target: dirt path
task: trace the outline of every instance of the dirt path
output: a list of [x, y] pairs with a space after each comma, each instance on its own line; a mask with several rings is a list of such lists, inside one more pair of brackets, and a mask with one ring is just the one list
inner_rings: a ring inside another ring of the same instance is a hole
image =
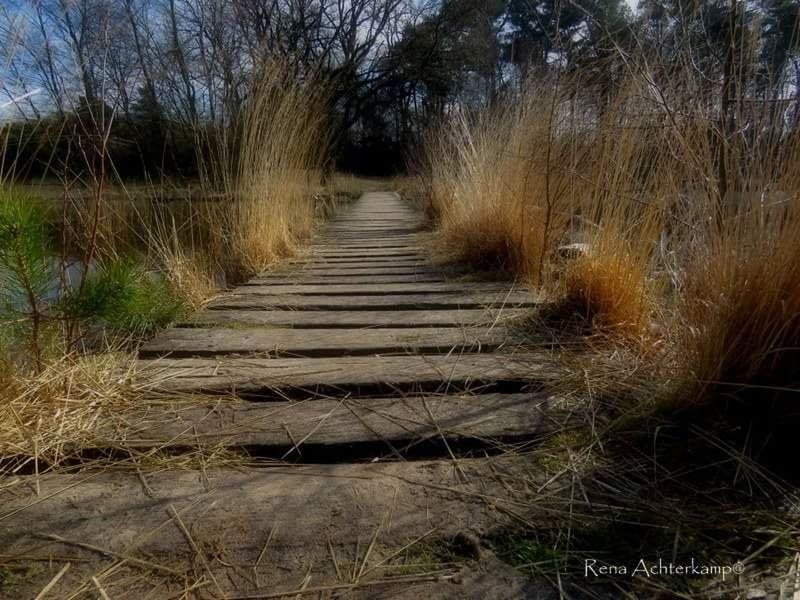
[[546, 353], [523, 348], [511, 324], [538, 302], [532, 291], [518, 285], [471, 281], [432, 266], [418, 241], [419, 216], [393, 193], [368, 193], [325, 226], [307, 253], [283, 270], [266, 274], [218, 298], [190, 321], [167, 331], [141, 349], [139, 379], [155, 384], [162, 395], [107, 431], [107, 447], [165, 452], [177, 457], [195, 452], [246, 454], [259, 465], [246, 469], [169, 469], [158, 472], [52, 475], [36, 480], [22, 478], [0, 491], [0, 541], [4, 558], [28, 557], [25, 572], [9, 597], [34, 580], [40, 589], [70, 564], [45, 598], [106, 596], [111, 598], [222, 597], [236, 598], [309, 597], [547, 598], [547, 589], [526, 580], [472, 542], [528, 513], [525, 488], [535, 476], [527, 464], [508, 452], [563, 426], [569, 409], [539, 390], [544, 382], [558, 377], [559, 367]]

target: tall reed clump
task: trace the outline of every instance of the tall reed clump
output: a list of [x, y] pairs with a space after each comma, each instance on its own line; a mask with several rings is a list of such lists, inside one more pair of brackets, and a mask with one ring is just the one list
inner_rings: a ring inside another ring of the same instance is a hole
[[654, 342], [652, 326], [661, 304], [673, 284], [665, 242], [671, 229], [676, 207], [685, 196], [695, 194], [698, 177], [684, 155], [676, 149], [680, 143], [698, 134], [691, 119], [677, 119], [664, 104], [666, 94], [676, 93], [680, 97], [689, 92], [677, 85], [675, 90], [655, 90], [649, 80], [631, 75], [614, 96], [582, 130], [578, 154], [571, 175], [584, 183], [575, 199], [581, 218], [574, 219], [566, 236], [567, 241], [581, 243], [573, 260], [557, 262], [546, 285], [556, 303], [555, 311], [581, 317], [593, 331], [629, 341]]
[[315, 226], [316, 198], [331, 142], [328, 114], [328, 87], [319, 80], [304, 80], [279, 61], [268, 61], [254, 72], [245, 102], [239, 111], [221, 124], [196, 124], [195, 133], [201, 176], [202, 196], [187, 198], [181, 223], [168, 211], [153, 211], [161, 215], [147, 226], [148, 243], [167, 278], [187, 299], [192, 306], [199, 306], [221, 287], [238, 283], [267, 268], [277, 260], [298, 251]]
[[301, 81], [290, 69], [276, 62], [268, 62], [255, 75], [249, 97], [242, 111], [233, 158], [225, 183], [231, 202], [218, 207], [220, 240], [218, 245], [227, 255], [226, 272], [235, 280], [246, 278], [266, 268], [276, 260], [297, 251], [303, 238], [311, 233], [315, 224], [315, 192], [319, 189], [322, 172], [330, 147], [330, 138], [327, 105], [328, 89], [321, 81]]
[[[479, 265], [502, 266], [518, 278], [546, 287], [557, 302], [553, 315], [576, 315], [602, 331], [641, 337], [649, 326], [654, 302], [651, 277], [657, 243], [672, 185], [664, 186], [674, 164], [660, 138], [663, 115], [655, 118], [646, 106], [646, 86], [632, 79], [601, 109], [579, 80], [563, 78], [544, 86], [529, 85], [490, 115], [471, 122], [462, 116], [445, 125], [434, 137], [428, 153], [427, 182], [440, 252], [452, 259]], [[577, 256], [568, 262], [559, 261], [559, 246], [572, 244]]]
[[691, 237], [692, 251], [678, 295], [672, 328], [679, 333], [677, 347], [684, 380], [675, 397], [676, 405], [683, 408], [710, 410], [716, 415], [732, 419], [747, 430], [754, 428], [763, 442], [768, 436], [783, 443], [794, 439], [798, 420], [797, 402], [800, 397], [800, 234], [800, 144], [795, 133], [783, 139], [769, 140], [770, 151], [761, 156], [757, 147], [731, 144], [731, 154], [738, 155], [740, 169], [736, 187], [728, 190], [721, 205], [710, 199], [706, 204], [704, 218], [694, 219], [703, 226]]
[[538, 283], [542, 281], [547, 254], [563, 233], [572, 208], [576, 188], [582, 183], [569, 175], [575, 157], [573, 145], [576, 122], [571, 117], [571, 106], [561, 87], [548, 83], [532, 87], [519, 97], [486, 115], [471, 116], [459, 114], [428, 136], [424, 175], [430, 200], [429, 214], [435, 221], [437, 250], [443, 258], [470, 263], [478, 267], [501, 268], [519, 277]]

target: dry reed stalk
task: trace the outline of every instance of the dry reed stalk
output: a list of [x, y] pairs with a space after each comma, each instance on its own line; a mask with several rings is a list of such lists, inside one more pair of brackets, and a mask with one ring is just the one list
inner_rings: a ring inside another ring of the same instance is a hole
[[276, 260], [296, 251], [301, 240], [312, 233], [315, 223], [314, 191], [318, 188], [329, 145], [329, 138], [326, 107], [327, 89], [321, 82], [301, 82], [285, 67], [276, 63], [267, 63], [256, 76], [242, 116], [241, 136], [235, 169], [225, 183], [233, 200], [221, 215], [222, 245], [229, 249], [235, 262], [233, 268], [240, 278], [262, 271]]
[[7, 468], [21, 468], [31, 461], [52, 466], [71, 456], [78, 447], [91, 446], [102, 418], [128, 404], [124, 381], [126, 377], [123, 359], [110, 352], [103, 355], [76, 360], [64, 359], [47, 366], [41, 374], [27, 377], [19, 374], [7, 374], [3, 381], [0, 405], [0, 456], [17, 458]]
[[[431, 199], [430, 216], [438, 220], [437, 235], [439, 247], [444, 258], [468, 262], [481, 267], [501, 267], [520, 277], [541, 284], [543, 259], [561, 237], [572, 208], [572, 188], [576, 182], [564, 167], [570, 163], [572, 151], [571, 142], [551, 143], [554, 132], [569, 128], [569, 106], [557, 91], [544, 84], [530, 90], [514, 104], [471, 122], [465, 115], [459, 115], [432, 137], [427, 157], [429, 170], [427, 184]], [[552, 106], [551, 112], [539, 110], [542, 105]]]

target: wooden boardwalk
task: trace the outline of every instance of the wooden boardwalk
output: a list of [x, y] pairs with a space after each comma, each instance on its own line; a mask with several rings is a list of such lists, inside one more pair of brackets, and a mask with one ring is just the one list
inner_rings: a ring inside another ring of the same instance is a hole
[[[556, 368], [539, 354], [532, 354], [521, 345], [512, 324], [529, 313], [537, 299], [530, 289], [509, 283], [471, 281], [431, 265], [417, 238], [421, 217], [407, 204], [391, 193], [368, 193], [325, 225], [306, 254], [279, 271], [266, 273], [218, 298], [191, 320], [163, 333], [139, 351], [144, 373], [170, 392], [201, 394], [194, 407], [167, 418], [158, 413], [125, 433], [126, 442], [144, 446], [216, 444], [245, 447], [271, 457], [336, 460], [337, 455], [361, 460], [436, 452], [452, 446], [485, 447], [542, 435], [559, 422], [551, 417], [555, 409], [527, 389], [552, 377]], [[237, 397], [220, 405], [219, 398], [228, 395]]]
[[373, 598], [377, 599], [558, 597], [491, 557], [419, 571], [412, 556], [418, 542], [449, 542], [465, 532], [480, 537], [529, 517], [532, 491], [547, 482], [520, 449], [572, 420], [568, 405], [546, 390], [563, 368], [543, 349], [519, 340], [515, 321], [528, 314], [537, 300], [532, 292], [517, 285], [470, 281], [432, 266], [417, 240], [418, 214], [393, 194], [371, 193], [344, 210], [324, 227], [306, 255], [221, 296], [193, 318], [167, 331], [142, 348], [134, 382], [147, 392], [128, 412], [111, 415], [96, 448], [100, 457], [115, 449], [124, 468], [104, 472], [103, 467], [24, 478], [0, 490], [0, 542], [5, 554], [36, 565], [31, 596], [60, 577], [55, 571], [73, 566], [47, 597], [84, 597], [102, 585], [112, 598]]

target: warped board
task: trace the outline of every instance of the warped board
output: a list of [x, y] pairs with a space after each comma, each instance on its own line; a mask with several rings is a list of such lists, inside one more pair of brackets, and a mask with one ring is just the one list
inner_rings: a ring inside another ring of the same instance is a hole
[[489, 307], [506, 307], [513, 308], [537, 306], [541, 302], [527, 293], [502, 294], [492, 293], [472, 293], [468, 295], [452, 294], [421, 294], [411, 295], [403, 294], [376, 296], [322, 296], [246, 294], [244, 291], [235, 295], [220, 296], [208, 305], [209, 310], [241, 309], [264, 310], [281, 308], [291, 310], [299, 309], [312, 310], [397, 310], [469, 309]]
[[306, 284], [284, 285], [276, 284], [266, 285], [249, 285], [234, 289], [231, 293], [235, 295], [241, 293], [257, 295], [261, 294], [270, 295], [363, 295], [386, 295], [403, 294], [410, 295], [433, 294], [454, 294], [467, 296], [473, 293], [518, 296], [522, 294], [531, 292], [522, 287], [516, 288], [505, 283], [463, 282], [411, 282], [413, 283], [379, 284], [334, 284], [318, 285]]
[[199, 402], [195, 405], [175, 408], [154, 408], [144, 415], [137, 414], [127, 429], [116, 428], [105, 436], [110, 447], [122, 444], [130, 447], [231, 446], [274, 448], [288, 456], [292, 454], [300, 455], [311, 446], [333, 449], [337, 446], [391, 441], [398, 451], [445, 437], [451, 441], [472, 440], [488, 442], [543, 435], [564, 426], [570, 414], [570, 406], [564, 401], [528, 393], [513, 394], [453, 395], [410, 395], [401, 398], [323, 399], [313, 401], [261, 403], [240, 401]]
[[307, 359], [303, 358], [245, 358], [233, 357], [176, 359], [170, 358], [137, 361], [139, 376], [146, 379], [159, 390], [168, 391], [220, 393], [281, 393], [281, 391], [371, 387], [375, 386], [404, 388], [418, 386], [428, 389], [490, 384], [497, 381], [537, 385], [543, 382], [556, 380], [564, 374], [549, 353], [510, 352], [506, 354], [458, 354], [391, 356], [375, 356]]
[[339, 328], [359, 327], [364, 328], [381, 328], [430, 327], [492, 325], [523, 319], [530, 314], [530, 309], [470, 309], [436, 310], [384, 311], [267, 311], [230, 310], [202, 311], [180, 325], [185, 326], [204, 326], [247, 325], [304, 328], [316, 328], [320, 327]]
[[299, 277], [310, 275], [325, 277], [337, 277], [341, 275], [411, 275], [415, 273], [428, 274], [442, 274], [441, 269], [437, 269], [425, 263], [419, 262], [405, 263], [372, 261], [365, 263], [318, 263], [298, 264], [292, 269], [279, 269], [258, 275], [244, 285], [252, 283], [257, 285], [263, 281], [269, 281], [276, 278]]
[[243, 287], [271, 285], [292, 285], [296, 284], [309, 285], [354, 284], [398, 283], [437, 282], [443, 283], [447, 281], [446, 277], [440, 273], [402, 273], [394, 274], [390, 273], [358, 274], [345, 274], [327, 273], [319, 274], [299, 272], [293, 275], [276, 275], [264, 277], [244, 283]]
[[276, 356], [333, 357], [415, 352], [424, 353], [471, 350], [484, 351], [496, 349], [513, 338], [505, 328], [429, 328], [416, 329], [295, 329], [239, 328], [235, 329], [215, 328], [171, 328], [140, 348], [139, 357], [167, 356], [183, 357], [234, 354], [260, 354]]

